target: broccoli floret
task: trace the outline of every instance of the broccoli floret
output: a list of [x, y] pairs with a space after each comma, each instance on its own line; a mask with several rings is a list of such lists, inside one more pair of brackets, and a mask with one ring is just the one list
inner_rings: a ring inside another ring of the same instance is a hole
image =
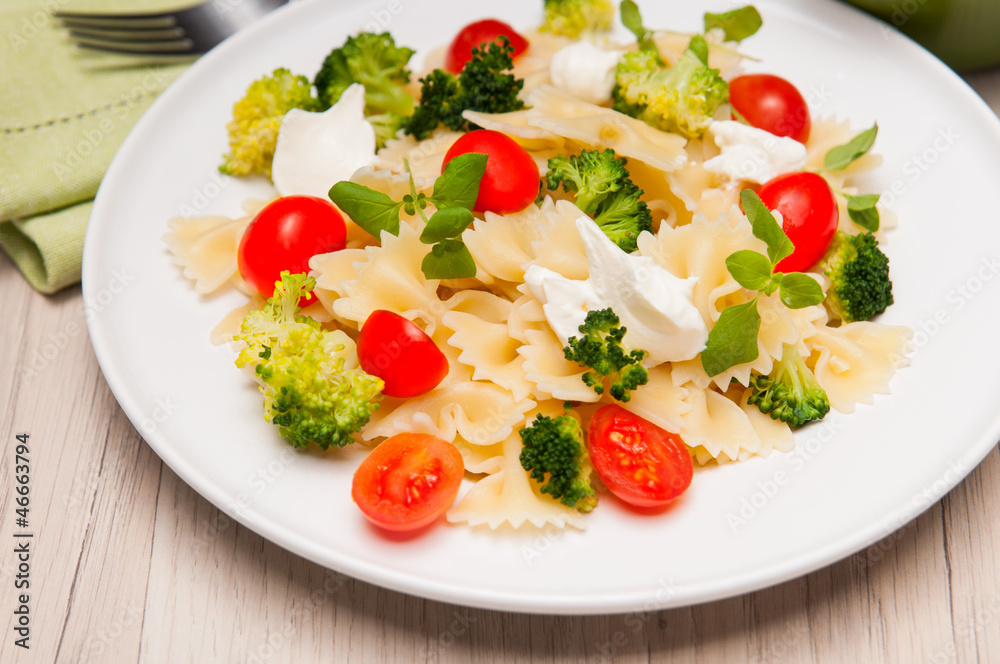
[[626, 53], [618, 65], [616, 72], [616, 83], [613, 91], [614, 109], [664, 131], [677, 133], [689, 138], [697, 138], [705, 132], [716, 109], [728, 99], [728, 85], [716, 69], [709, 68], [701, 56], [708, 52], [704, 37], [695, 36], [678, 61], [669, 67], [664, 67], [660, 57], [655, 51], [643, 50]]
[[881, 313], [893, 303], [892, 286], [890, 279], [888, 258], [879, 248], [876, 238], [869, 232], [853, 235], [838, 230], [826, 255], [818, 267], [832, 280], [825, 302], [832, 316], [844, 322], [866, 321]]
[[233, 118], [227, 126], [231, 153], [220, 167], [220, 171], [229, 175], [263, 174], [269, 176], [279, 129], [285, 114], [294, 108], [312, 111], [320, 110], [320, 102], [312, 94], [311, 84], [305, 76], [293, 75], [288, 69], [276, 69], [273, 73], [252, 83], [243, 98], [233, 106]]
[[414, 52], [411, 48], [396, 46], [392, 36], [387, 33], [378, 34], [366, 32], [348, 38], [342, 46], [333, 50], [325, 59], [314, 81], [321, 102], [326, 109], [335, 104], [350, 85], [360, 83], [365, 86], [365, 115], [375, 128], [377, 148], [381, 148], [389, 138], [393, 138], [414, 110], [414, 99], [403, 89], [410, 79], [410, 72], [406, 67]]
[[404, 128], [408, 119], [407, 117], [389, 113], [370, 115], [366, 118], [374, 128], [376, 139], [376, 148], [381, 149], [389, 139], [394, 139], [399, 131]]
[[612, 29], [615, 13], [615, 5], [609, 0], [544, 0], [545, 18], [541, 31], [578, 39], [583, 35], [606, 32]]
[[421, 141], [442, 124], [455, 131], [467, 131], [472, 125], [462, 117], [462, 112], [467, 109], [488, 113], [502, 113], [521, 109], [525, 104], [517, 97], [525, 81], [505, 72], [513, 67], [513, 49], [507, 36], [500, 36], [498, 40], [472, 49], [472, 57], [457, 76], [438, 68], [420, 80], [421, 88], [420, 101], [406, 125], [406, 132]]
[[589, 512], [597, 505], [597, 498], [590, 482], [592, 467], [579, 422], [572, 415], [566, 414], [555, 418], [539, 415], [530, 426], [519, 431], [523, 446], [520, 456], [521, 465], [537, 482], [544, 482], [540, 490], [570, 507], [574, 507], [581, 512]]
[[562, 155], [549, 159], [546, 179], [549, 190], [556, 190], [561, 184], [566, 191], [575, 193], [575, 204], [585, 213], [592, 217], [606, 235], [621, 248], [629, 254], [637, 249], [637, 238], [640, 232], [652, 230], [652, 218], [647, 205], [639, 199], [643, 192], [631, 180], [623, 159], [617, 158], [613, 150], [607, 149], [602, 152], [584, 150], [577, 156]]
[[328, 108], [336, 103], [347, 88], [354, 83], [362, 83], [365, 88], [366, 110], [372, 114], [388, 112], [404, 116], [411, 114], [414, 104], [413, 98], [403, 89], [410, 79], [410, 72], [406, 67], [414, 52], [411, 48], [397, 46], [389, 33], [378, 34], [366, 32], [348, 38], [342, 46], [333, 50], [328, 54], [314, 80], [320, 101]]
[[776, 361], [770, 374], [764, 376], [752, 374], [749, 385], [751, 393], [747, 403], [755, 405], [764, 413], [775, 419], [796, 427], [813, 420], [822, 419], [830, 410], [829, 398], [801, 356], [795, 344], [784, 344], [781, 360]]
[[303, 274], [290, 274], [286, 271], [276, 286], [274, 294], [262, 308], [248, 312], [235, 339], [247, 343], [235, 362], [238, 367], [253, 366], [264, 397], [265, 419], [279, 426], [279, 433], [295, 446], [304, 447], [312, 441], [325, 451], [330, 445], [343, 446], [354, 441], [352, 435], [363, 427], [378, 406], [376, 400], [384, 385], [382, 380], [357, 368], [345, 369], [345, 337], [322, 329], [315, 320], [297, 313], [300, 298], [314, 287], [316, 280]]
[[583, 374], [582, 381], [598, 394], [604, 394], [604, 377], [610, 380], [609, 394], [621, 402], [630, 401], [631, 391], [648, 382], [648, 372], [640, 363], [646, 354], [644, 350], [627, 350], [623, 345], [622, 341], [627, 331], [611, 308], [587, 312], [585, 322], [578, 327], [583, 336], [569, 338], [567, 346], [563, 349], [565, 358], [593, 370]]

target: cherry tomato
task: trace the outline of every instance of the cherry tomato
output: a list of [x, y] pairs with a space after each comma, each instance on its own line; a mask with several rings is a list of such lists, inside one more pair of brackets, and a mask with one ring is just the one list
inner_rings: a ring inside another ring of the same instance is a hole
[[778, 136], [788, 137], [803, 143], [807, 141], [811, 127], [811, 120], [808, 106], [797, 88], [790, 82], [777, 76], [768, 74], [749, 74], [736, 77], [729, 82], [730, 103], [737, 112], [753, 126], [767, 131]]
[[594, 470], [610, 491], [621, 500], [637, 507], [656, 507], [666, 504], [684, 492], [690, 484], [693, 476], [693, 462], [686, 446], [678, 435], [670, 433], [617, 405], [601, 407], [592, 417], [588, 433], [588, 445]]
[[402, 316], [388, 310], [376, 310], [371, 313], [361, 328], [357, 341], [357, 351], [360, 365], [363, 370], [382, 379], [385, 384], [383, 391], [387, 396], [404, 398], [416, 396], [428, 392], [438, 385], [448, 372], [448, 360], [430, 337], [414, 323]]
[[453, 144], [444, 157], [442, 171], [451, 159], [466, 153], [482, 153], [488, 155], [484, 176], [481, 181], [477, 200], [474, 209], [475, 213], [488, 211], [503, 214], [521, 211], [534, 202], [538, 194], [540, 183], [540, 177], [538, 165], [525, 149], [508, 136], [496, 131], [480, 129], [466, 133]]
[[352, 484], [352, 498], [367, 518], [373, 523], [387, 530], [400, 531], [414, 530], [429, 525], [447, 511], [457, 495], [464, 472], [463, 458], [456, 447], [444, 440], [428, 434], [402, 433], [393, 436], [382, 442], [368, 455], [355, 472]]
[[275, 199], [258, 213], [245, 230], [238, 248], [238, 268], [245, 281], [264, 297], [271, 297], [281, 272], [302, 273], [307, 272], [309, 259], [315, 255], [344, 249], [346, 242], [346, 227], [342, 216], [330, 202], [320, 198], [305, 196], [290, 196]]
[[472, 56], [472, 49], [486, 43], [492, 42], [502, 35], [508, 38], [513, 48], [513, 58], [517, 56], [528, 48], [528, 41], [513, 29], [509, 24], [493, 19], [485, 19], [467, 25], [458, 33], [449, 46], [446, 54], [445, 69], [454, 74], [459, 73]]
[[757, 191], [763, 203], [771, 210], [779, 210], [783, 218], [783, 229], [795, 248], [794, 252], [776, 265], [775, 269], [780, 272], [792, 272], [808, 270], [824, 256], [832, 241], [838, 226], [839, 212], [832, 190], [821, 176], [808, 172], [797, 172], [780, 175], [763, 184]]

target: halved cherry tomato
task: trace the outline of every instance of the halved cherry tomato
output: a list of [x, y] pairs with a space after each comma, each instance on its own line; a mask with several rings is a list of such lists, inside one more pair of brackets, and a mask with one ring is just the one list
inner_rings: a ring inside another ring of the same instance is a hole
[[352, 485], [352, 498], [367, 518], [377, 526], [394, 531], [410, 531], [429, 525], [447, 511], [457, 495], [464, 472], [463, 458], [456, 447], [444, 440], [428, 434], [403, 433], [392, 436], [380, 444], [363, 460], [354, 475]]
[[779, 210], [783, 218], [783, 229], [795, 248], [794, 252], [776, 265], [775, 269], [780, 272], [792, 272], [808, 270], [824, 256], [832, 241], [838, 226], [839, 212], [831, 187], [820, 175], [808, 172], [797, 172], [780, 175], [763, 184], [757, 191], [763, 203], [771, 210]]
[[601, 407], [592, 417], [588, 432], [588, 445], [594, 470], [610, 491], [621, 500], [637, 507], [656, 507], [666, 504], [684, 492], [690, 484], [693, 476], [693, 462], [686, 446], [680, 437], [665, 430], [617, 405]]
[[481, 129], [469, 132], [460, 137], [447, 151], [442, 166], [442, 171], [451, 159], [466, 153], [482, 153], [488, 155], [484, 176], [481, 181], [474, 211], [479, 212], [489, 211], [499, 214], [504, 214], [521, 211], [533, 203], [539, 193], [540, 175], [538, 165], [525, 149], [505, 134], [490, 130]]
[[248, 225], [240, 241], [237, 257], [239, 271], [245, 281], [264, 297], [271, 297], [281, 272], [287, 270], [292, 273], [308, 272], [308, 263], [311, 256], [343, 249], [346, 243], [346, 227], [342, 216], [330, 202], [320, 198], [305, 196], [289, 196], [276, 199], [263, 208]]
[[388, 310], [376, 310], [371, 313], [361, 328], [357, 341], [357, 352], [361, 368], [368, 373], [382, 379], [385, 384], [383, 391], [387, 396], [404, 398], [416, 396], [428, 392], [439, 384], [448, 373], [448, 360], [430, 337], [414, 323], [402, 316]]
[[807, 141], [811, 127], [811, 121], [808, 105], [796, 87], [788, 81], [778, 76], [767, 74], [748, 74], [733, 78], [729, 84], [730, 103], [737, 112], [753, 126], [767, 131], [778, 136], [788, 137], [803, 143]]
[[528, 41], [513, 29], [509, 24], [493, 19], [484, 19], [465, 26], [456, 36], [448, 47], [445, 64], [445, 69], [454, 74], [459, 73], [472, 56], [472, 49], [486, 43], [492, 42], [502, 35], [508, 38], [513, 49], [513, 58], [528, 48]]

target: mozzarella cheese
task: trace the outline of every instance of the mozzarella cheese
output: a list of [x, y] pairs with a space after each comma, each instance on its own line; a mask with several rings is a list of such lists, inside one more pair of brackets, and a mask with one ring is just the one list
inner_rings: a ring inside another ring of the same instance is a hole
[[555, 87], [580, 100], [595, 104], [611, 102], [617, 65], [621, 58], [623, 52], [602, 50], [587, 40], [582, 40], [562, 48], [553, 55], [550, 66], [550, 80]]
[[794, 139], [777, 136], [766, 131], [735, 121], [713, 121], [709, 130], [716, 144], [721, 150], [721, 154], [704, 162], [705, 169], [723, 176], [734, 182], [747, 180], [761, 184], [783, 173], [800, 171], [804, 168], [807, 155], [805, 146]]
[[324, 112], [315, 113], [293, 108], [286, 114], [280, 127], [272, 165], [272, 180], [281, 196], [306, 195], [328, 199], [328, 191], [335, 182], [349, 179], [357, 169], [372, 162], [375, 154], [375, 131], [364, 115], [365, 89], [361, 84], [353, 84], [343, 94], [336, 104]]
[[664, 362], [690, 360], [705, 348], [709, 331], [691, 298], [698, 278], [681, 279], [658, 265], [650, 258], [626, 253], [607, 237], [590, 217], [582, 216], [575, 222], [585, 245], [590, 277], [586, 280], [571, 280], [547, 268], [531, 264], [525, 274], [524, 281], [530, 293], [542, 303], [542, 309], [550, 326], [563, 344], [567, 346], [569, 337], [579, 336], [579, 326], [584, 323], [587, 312], [611, 307], [627, 331], [623, 341], [628, 348], [647, 351], [643, 364], [649, 368]]

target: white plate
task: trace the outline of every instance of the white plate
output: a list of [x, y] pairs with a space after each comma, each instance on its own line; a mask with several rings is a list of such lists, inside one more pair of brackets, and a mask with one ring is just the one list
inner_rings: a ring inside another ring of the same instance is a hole
[[[998, 119], [957, 77], [920, 48], [857, 12], [832, 1], [758, 2], [766, 24], [744, 49], [764, 60], [752, 67], [789, 77], [814, 101], [814, 114], [848, 116], [858, 130], [880, 121], [876, 150], [886, 158], [870, 185], [889, 192], [901, 223], [888, 243], [897, 302], [881, 320], [914, 327], [919, 350], [892, 382], [893, 393], [847, 416], [836, 414], [798, 434], [797, 451], [701, 472], [682, 502], [659, 516], [637, 516], [608, 499], [589, 517], [587, 531], [498, 532], [441, 525], [416, 538], [387, 539], [368, 526], [348, 496], [350, 479], [361, 452], [341, 449], [326, 455], [294, 452], [261, 417], [260, 398], [224, 348], [210, 346], [207, 333], [241, 298], [236, 293], [203, 300], [181, 276], [160, 240], [168, 217], [194, 209], [235, 214], [246, 195], [270, 195], [262, 182], [226, 181], [217, 174], [230, 107], [252, 80], [280, 65], [311, 76], [328, 50], [357, 29], [389, 29], [399, 43], [429, 50], [484, 13], [474, 2], [412, 0], [350, 7], [316, 1], [285, 7], [201, 59], [154, 104], [129, 137], [108, 172], [95, 204], [86, 242], [83, 280], [93, 346], [112, 390], [129, 418], [160, 457], [184, 480], [227, 514], [292, 552], [364, 580], [416, 595], [480, 607], [547, 613], [628, 612], [698, 603], [766, 587], [832, 563], [892, 532], [932, 504], [980, 462], [1000, 436], [996, 399], [1000, 392], [1000, 307], [996, 306], [999, 235], [993, 193], [1000, 176]], [[697, 30], [703, 8], [644, 2], [648, 25]], [[513, 0], [495, 6], [496, 16], [524, 29], [540, 23], [540, 0]]]

